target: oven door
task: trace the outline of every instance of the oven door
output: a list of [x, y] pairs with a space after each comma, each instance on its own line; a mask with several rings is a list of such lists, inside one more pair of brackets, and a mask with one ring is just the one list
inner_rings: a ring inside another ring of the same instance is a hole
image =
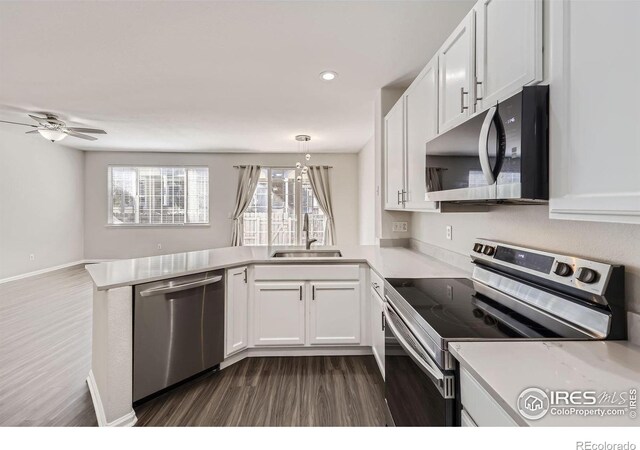
[[487, 111], [474, 117], [453, 129], [446, 132], [426, 143], [426, 201], [478, 201], [495, 200], [497, 195], [497, 181], [505, 151], [505, 138], [504, 127], [497, 107], [492, 107]]
[[391, 422], [387, 425], [402, 426], [455, 426], [454, 378], [452, 373], [442, 371], [429, 356], [391, 306], [386, 305], [385, 366], [385, 397]]

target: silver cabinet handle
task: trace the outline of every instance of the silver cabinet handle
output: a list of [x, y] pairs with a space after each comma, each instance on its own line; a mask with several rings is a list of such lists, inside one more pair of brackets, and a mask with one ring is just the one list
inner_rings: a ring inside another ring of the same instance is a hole
[[468, 109], [468, 106], [464, 106], [464, 95], [466, 95], [469, 93], [464, 90], [464, 87], [461, 87], [461, 94], [460, 98], [461, 106], [461, 113], [464, 113], [465, 110]]
[[404, 188], [401, 192], [401, 201], [404, 207], [406, 202], [405, 195], [406, 193], [407, 195], [407, 191], [404, 190]]
[[207, 278], [191, 282], [175, 285], [169, 284], [155, 288], [151, 288], [140, 292], [139, 296], [145, 297], [160, 294], [172, 293], [194, 288], [204, 286], [218, 282], [223, 278], [220, 276], [216, 276], [211, 278]]
[[476, 79], [475, 88], [475, 104], [477, 104], [477, 101], [483, 99], [483, 97], [479, 96], [478, 95], [478, 86], [482, 85], [482, 81], [477, 81]]
[[244, 271], [244, 282], [246, 285], [247, 281], [247, 269], [245, 266]]
[[385, 315], [383, 310], [381, 313], [381, 330], [384, 331], [385, 331]]
[[488, 138], [490, 128], [497, 110], [498, 109], [494, 106], [489, 109], [482, 125], [478, 143], [478, 153], [483, 174], [488, 185], [492, 185], [496, 181], [494, 177], [489, 159]]
[[316, 301], [315, 300], [315, 285], [312, 285], [312, 300]]
[[302, 286], [299, 286], [299, 300], [302, 301]]
[[401, 202], [400, 198], [401, 194], [400, 190], [398, 190], [397, 193], [397, 204], [399, 205]]

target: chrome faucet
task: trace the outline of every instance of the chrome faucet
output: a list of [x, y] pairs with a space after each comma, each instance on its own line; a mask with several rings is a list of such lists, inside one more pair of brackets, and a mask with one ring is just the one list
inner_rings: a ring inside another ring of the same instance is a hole
[[317, 241], [317, 239], [309, 239], [309, 224], [308, 213], [305, 213], [304, 215], [303, 228], [303, 232], [305, 232], [305, 246], [306, 250], [310, 250], [310, 248], [311, 244]]

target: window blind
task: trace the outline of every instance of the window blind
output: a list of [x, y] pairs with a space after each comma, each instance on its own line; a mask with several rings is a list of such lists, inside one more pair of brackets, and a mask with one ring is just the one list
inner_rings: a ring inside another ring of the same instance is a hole
[[118, 225], [169, 225], [200, 224], [209, 223], [209, 173], [207, 167], [129, 167], [111, 166], [109, 170], [109, 224]]

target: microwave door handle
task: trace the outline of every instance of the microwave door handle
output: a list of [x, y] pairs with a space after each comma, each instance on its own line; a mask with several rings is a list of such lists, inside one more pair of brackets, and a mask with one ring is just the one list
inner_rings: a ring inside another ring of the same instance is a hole
[[489, 109], [486, 115], [483, 123], [481, 129], [478, 146], [480, 164], [485, 178], [488, 185], [493, 185], [496, 181], [492, 170], [489, 158], [488, 141], [490, 128], [497, 110], [495, 106]]
[[430, 363], [430, 358], [421, 356], [407, 341], [397, 325], [394, 323], [396, 319], [394, 318], [395, 314], [387, 308], [387, 312], [385, 315], [385, 323], [391, 330], [399, 344], [408, 354], [415, 363], [424, 371], [440, 383], [444, 379], [444, 375]]

